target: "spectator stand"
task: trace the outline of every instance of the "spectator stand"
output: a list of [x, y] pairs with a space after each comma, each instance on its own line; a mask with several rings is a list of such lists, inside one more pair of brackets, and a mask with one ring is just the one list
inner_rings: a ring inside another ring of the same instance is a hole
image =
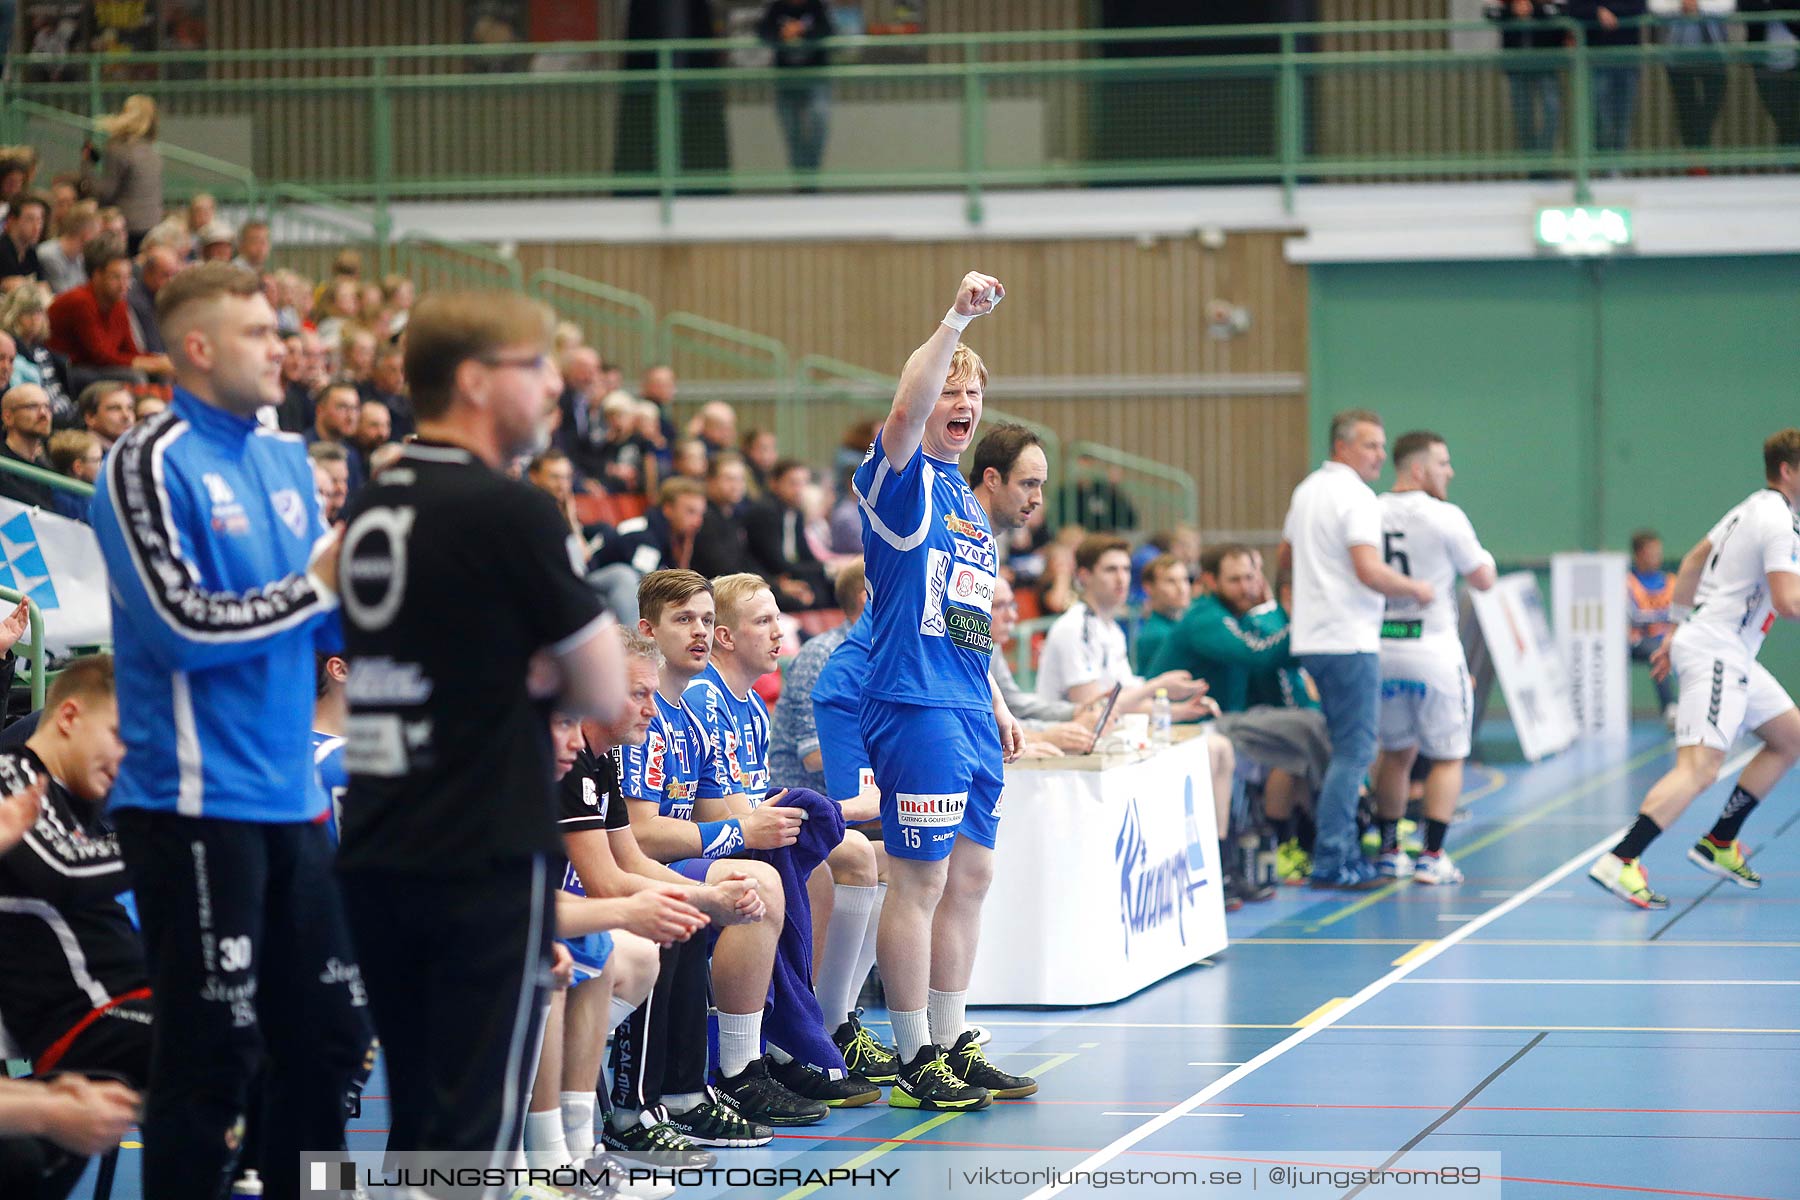
[[442, 290], [471, 289], [497, 289], [524, 292], [524, 270], [515, 258], [502, 255], [483, 245], [438, 239], [415, 231], [409, 231], [393, 241], [389, 248], [394, 271], [411, 279], [419, 294]]
[[263, 200], [256, 213], [269, 223], [271, 245], [280, 249], [279, 268], [293, 270], [316, 282], [330, 279], [333, 258], [345, 249], [358, 251], [368, 273], [385, 267], [384, 253], [389, 241], [389, 231], [382, 210], [351, 207], [311, 188], [291, 183], [278, 183], [258, 190]]
[[[1194, 475], [1154, 460], [1090, 441], [1079, 441], [1069, 445], [1060, 484], [1053, 475], [1052, 486], [1063, 501], [1063, 512], [1051, 514], [1053, 521], [1058, 517], [1079, 522], [1079, 515], [1071, 511], [1068, 498], [1085, 485], [1108, 484], [1127, 501], [1136, 518], [1116, 531], [1127, 536], [1139, 530], [1170, 530], [1181, 524], [1199, 528], [1199, 488]], [[1110, 477], [1115, 471], [1121, 476], [1115, 484]]]
[[670, 415], [682, 433], [699, 405], [718, 399], [731, 403], [739, 419], [739, 429], [754, 426], [776, 429], [778, 441], [786, 447], [794, 435], [794, 415], [788, 402], [792, 382], [791, 353], [786, 345], [773, 338], [681, 310], [664, 314], [659, 326], [659, 360], [674, 368], [681, 381], [681, 392]]

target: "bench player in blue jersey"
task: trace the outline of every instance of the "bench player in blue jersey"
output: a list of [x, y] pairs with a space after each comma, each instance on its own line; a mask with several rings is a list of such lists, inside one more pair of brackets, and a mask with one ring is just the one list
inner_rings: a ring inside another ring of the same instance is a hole
[[852, 482], [859, 501], [868, 588], [871, 656], [859, 722], [881, 797], [883, 839], [890, 857], [889, 886], [878, 937], [878, 958], [902, 1065], [889, 1105], [956, 1112], [986, 1107], [993, 1096], [1012, 1097], [1035, 1093], [1035, 1081], [1002, 1073], [987, 1062], [964, 1019], [964, 1004], [992, 862], [1003, 785], [1002, 764], [1021, 753], [1021, 731], [990, 679], [991, 611], [998, 548], [986, 514], [961, 474], [957, 460], [974, 444], [988, 372], [977, 354], [960, 344], [961, 330], [1004, 298], [1004, 288], [993, 278], [973, 271], [961, 279], [952, 308], [905, 366], [889, 416]]
[[[770, 1074], [798, 1094], [837, 1107], [856, 1107], [880, 1099], [879, 1087], [849, 1070], [838, 1047], [826, 1035], [829, 1029], [813, 986], [823, 967], [813, 960], [813, 923], [818, 920], [838, 920], [841, 943], [855, 943], [836, 973], [847, 976], [867, 929], [878, 883], [876, 852], [865, 835], [844, 829], [839, 822], [809, 821], [795, 846], [762, 855], [783, 874], [789, 931], [784, 931], [778, 951], [767, 1036]], [[741, 573], [713, 579], [716, 619], [711, 662], [687, 688], [683, 698], [698, 716], [731, 779], [752, 809], [768, 800], [807, 811], [839, 816], [836, 804], [809, 788], [769, 789], [770, 717], [754, 683], [777, 666], [782, 640], [779, 606], [769, 583], [760, 575]], [[827, 914], [812, 912], [813, 897], [823, 890]]]
[[321, 788], [329, 801], [324, 817], [334, 846], [338, 840], [343, 798], [348, 791], [349, 777], [344, 761], [345, 733], [348, 714], [347, 686], [349, 665], [345, 658], [334, 654], [316, 653], [315, 705], [311, 736], [315, 773]]

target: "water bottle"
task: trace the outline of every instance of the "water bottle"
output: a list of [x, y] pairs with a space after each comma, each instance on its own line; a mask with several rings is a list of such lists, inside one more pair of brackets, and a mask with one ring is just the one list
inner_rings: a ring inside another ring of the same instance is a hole
[[264, 1195], [264, 1187], [257, 1171], [253, 1169], [247, 1169], [244, 1174], [233, 1186], [230, 1194], [232, 1198], [241, 1197], [260, 1197]]
[[1166, 689], [1158, 688], [1153, 701], [1150, 722], [1150, 741], [1153, 748], [1165, 748], [1171, 744], [1171, 707]]

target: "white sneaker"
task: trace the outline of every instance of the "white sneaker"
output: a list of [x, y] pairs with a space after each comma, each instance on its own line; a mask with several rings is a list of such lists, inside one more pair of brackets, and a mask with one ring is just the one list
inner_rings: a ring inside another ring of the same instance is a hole
[[1414, 872], [1414, 860], [1403, 848], [1381, 853], [1375, 864], [1377, 873], [1384, 878], [1404, 878]]
[[1414, 865], [1413, 879], [1416, 884], [1429, 885], [1439, 885], [1458, 884], [1464, 881], [1464, 876], [1449, 855], [1440, 851], [1436, 854], [1421, 854]]

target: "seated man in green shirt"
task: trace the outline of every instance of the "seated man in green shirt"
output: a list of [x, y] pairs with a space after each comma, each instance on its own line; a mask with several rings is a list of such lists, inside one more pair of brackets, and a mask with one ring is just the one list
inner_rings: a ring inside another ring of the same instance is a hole
[[1147, 668], [1155, 658], [1167, 636], [1174, 630], [1192, 600], [1192, 587], [1186, 563], [1174, 554], [1163, 553], [1144, 566], [1142, 580], [1147, 596], [1147, 612], [1132, 649], [1137, 672], [1148, 677]]
[[1310, 870], [1310, 864], [1301, 861], [1311, 842], [1306, 810], [1330, 760], [1329, 740], [1313, 686], [1290, 653], [1287, 614], [1272, 598], [1256, 552], [1245, 545], [1229, 544], [1208, 549], [1201, 559], [1201, 592], [1143, 667], [1154, 673], [1180, 668], [1205, 681], [1221, 709], [1218, 730], [1232, 743], [1240, 764], [1261, 775], [1266, 815], [1283, 843], [1283, 878]]

